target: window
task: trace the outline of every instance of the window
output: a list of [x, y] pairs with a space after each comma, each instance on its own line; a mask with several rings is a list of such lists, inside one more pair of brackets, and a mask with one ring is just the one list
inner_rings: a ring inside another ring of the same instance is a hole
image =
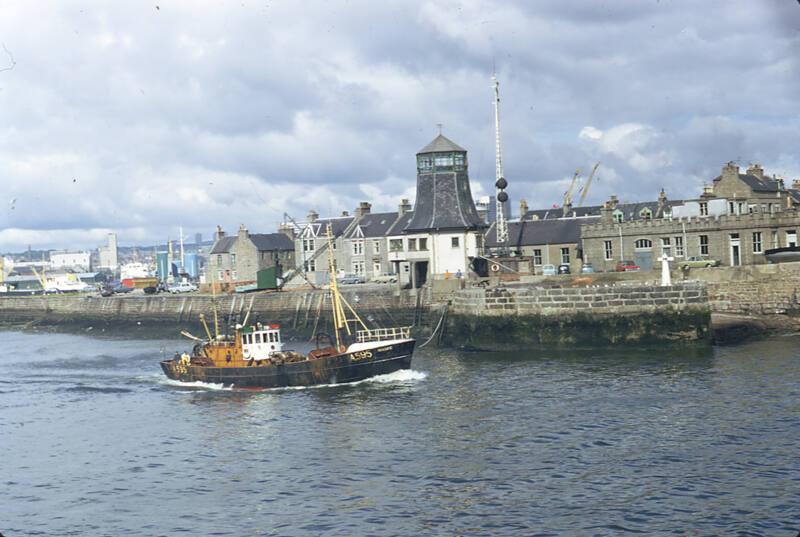
[[374, 242], [373, 240], [373, 248], [374, 254], [379, 254], [381, 250], [381, 243], [379, 240], [375, 240]]
[[438, 168], [449, 167], [453, 167], [453, 154], [436, 154], [434, 159], [435, 161], [435, 166]]
[[451, 237], [451, 245], [454, 249], [455, 248], [459, 247], [460, 244], [459, 237], [455, 236], [456, 237]]
[[315, 247], [315, 243], [314, 239], [303, 239], [303, 251], [314, 251]]
[[332, 241], [332, 247], [335, 252], [337, 249], [337, 242], [334, 238]]
[[624, 216], [622, 211], [618, 209], [612, 213], [612, 215], [613, 221], [617, 223], [622, 223], [624, 219]]
[[569, 264], [570, 262], [570, 252], [568, 247], [564, 248], [561, 248], [561, 264]]
[[735, 208], [736, 206], [734, 202], [729, 202], [729, 214], [735, 214]]
[[786, 231], [786, 243], [787, 247], [792, 247], [797, 246], [797, 238], [796, 231], [794, 230], [788, 230], [790, 231]]
[[708, 202], [700, 202], [699, 207], [700, 212], [700, 216], [708, 216]]
[[671, 255], [671, 241], [669, 237], [666, 237], [661, 239], [661, 244], [662, 254], [665, 254], [669, 256]]
[[417, 249], [417, 239], [415, 238], [409, 238], [408, 241], [408, 250], [411, 251], [416, 251]]
[[232, 272], [232, 278], [233, 280], [237, 280], [237, 272], [238, 271], [234, 270]]
[[753, 238], [753, 253], [762, 253], [762, 232], [753, 232], [752, 236]]
[[216, 257], [217, 264], [218, 268], [220, 266], [222, 266], [222, 255], [218, 254]]
[[308, 260], [304, 262], [304, 270], [307, 272], [312, 272], [316, 271], [315, 260]]
[[476, 248], [478, 249], [482, 249], [484, 245], [484, 235], [480, 234], [476, 234], [475, 236]]
[[648, 250], [652, 248], [652, 241], [648, 239], [637, 239], [634, 244], [635, 248], [635, 249], [642, 250]]
[[681, 236], [676, 236], [678, 237], [674, 237], [675, 253], [675, 255], [679, 257], [683, 257], [684, 255], [683, 237]]
[[418, 168], [420, 172], [427, 172], [432, 170], [433, 164], [433, 158], [429, 155], [418, 156]]
[[222, 281], [224, 277], [224, 274], [222, 270], [219, 270], [217, 273], [217, 279], [218, 281]]
[[604, 256], [605, 260], [612, 260], [613, 258], [613, 242], [610, 240], [605, 240], [604, 243]]
[[539, 266], [542, 265], [542, 250], [540, 249], [534, 249], [533, 252], [533, 262], [535, 266]]
[[466, 161], [465, 156], [467, 156], [463, 153], [455, 153], [454, 160], [455, 164], [455, 168], [458, 170], [463, 170], [466, 166]]
[[419, 250], [422, 251], [427, 251], [427, 238], [419, 238]]
[[352, 242], [352, 245], [353, 255], [363, 255], [363, 240], [356, 240]]
[[262, 334], [260, 333], [256, 333], [255, 336], [255, 343], [257, 344], [261, 344], [262, 342]]
[[390, 239], [389, 244], [389, 250], [393, 252], [396, 252], [403, 251], [403, 240], [401, 239]]
[[641, 218], [648, 221], [652, 219], [652, 211], [648, 208], [646, 207], [641, 210], [639, 214]]
[[700, 255], [707, 255], [709, 254], [709, 250], [708, 237], [707, 235], [700, 235], [699, 238], [699, 245]]
[[230, 255], [231, 265], [232, 267], [236, 265], [236, 254], [232, 253]]
[[352, 264], [352, 270], [354, 274], [360, 275], [364, 274], [364, 261], [353, 261]]
[[776, 231], [772, 231], [772, 247], [774, 248], [778, 248], [779, 246], [779, 241], [778, 232]]

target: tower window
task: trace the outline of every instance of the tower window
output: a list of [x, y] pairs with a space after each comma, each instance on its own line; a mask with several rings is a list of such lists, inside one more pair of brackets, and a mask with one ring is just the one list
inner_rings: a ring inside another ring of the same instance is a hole
[[454, 249], [455, 248], [459, 247], [460, 243], [458, 235], [453, 237], [451, 237], [451, 245]]

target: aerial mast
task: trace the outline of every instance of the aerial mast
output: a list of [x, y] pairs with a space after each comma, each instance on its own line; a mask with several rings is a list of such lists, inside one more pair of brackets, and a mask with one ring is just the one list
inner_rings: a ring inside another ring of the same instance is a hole
[[508, 194], [504, 191], [507, 186], [507, 182], [504, 177], [502, 161], [502, 155], [500, 129], [500, 107], [499, 84], [497, 77], [493, 74], [492, 78], [495, 95], [494, 105], [495, 111], [495, 130], [496, 160], [496, 236], [497, 242], [501, 249], [505, 249], [508, 241], [508, 229], [504, 211], [504, 205], [508, 198]]

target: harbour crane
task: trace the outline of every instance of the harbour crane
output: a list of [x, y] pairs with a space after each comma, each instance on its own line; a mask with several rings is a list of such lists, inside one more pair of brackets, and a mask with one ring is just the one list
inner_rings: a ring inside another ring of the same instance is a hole
[[563, 205], [563, 214], [562, 216], [566, 217], [572, 206], [572, 198], [573, 194], [578, 178], [580, 174], [580, 169], [577, 169], [573, 177], [570, 185], [564, 196]]
[[577, 205], [578, 207], [582, 206], [588, 193], [589, 188], [597, 170], [601, 162], [597, 162], [594, 166], [586, 182], [582, 188], [580, 193], [580, 197]]

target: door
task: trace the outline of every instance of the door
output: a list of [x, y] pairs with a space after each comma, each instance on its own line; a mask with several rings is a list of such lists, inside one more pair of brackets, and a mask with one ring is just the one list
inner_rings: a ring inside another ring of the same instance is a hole
[[740, 245], [740, 241], [739, 234], [731, 234], [729, 239], [730, 243], [730, 254], [731, 266], [741, 266]]
[[644, 252], [634, 252], [634, 263], [639, 266], [641, 271], [651, 271], [653, 267], [652, 251], [646, 251]]

